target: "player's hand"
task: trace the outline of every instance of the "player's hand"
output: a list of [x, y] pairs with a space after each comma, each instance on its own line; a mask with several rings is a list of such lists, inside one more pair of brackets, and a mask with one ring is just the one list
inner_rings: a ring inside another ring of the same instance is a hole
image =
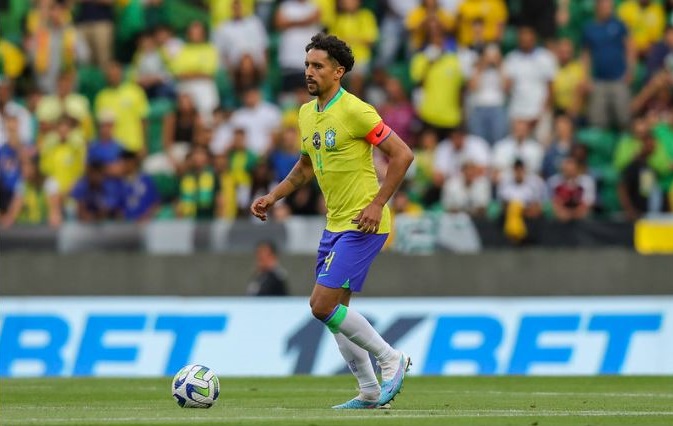
[[360, 212], [353, 222], [358, 224], [358, 230], [367, 233], [377, 233], [378, 231], [382, 216], [383, 207], [377, 204], [371, 203]]
[[269, 194], [260, 197], [253, 201], [250, 209], [252, 214], [256, 217], [263, 221], [267, 221], [267, 214], [268, 210], [272, 207], [276, 200]]

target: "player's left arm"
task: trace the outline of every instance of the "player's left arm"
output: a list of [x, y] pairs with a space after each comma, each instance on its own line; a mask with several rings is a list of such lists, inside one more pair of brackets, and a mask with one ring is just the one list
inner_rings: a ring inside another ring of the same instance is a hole
[[389, 163], [386, 175], [378, 193], [369, 205], [362, 210], [355, 220], [358, 222], [358, 228], [364, 232], [369, 233], [377, 233], [382, 217], [383, 208], [403, 181], [406, 173], [414, 158], [412, 151], [404, 141], [395, 133], [389, 129], [390, 134], [385, 139], [379, 142], [376, 146], [384, 152], [389, 157]]

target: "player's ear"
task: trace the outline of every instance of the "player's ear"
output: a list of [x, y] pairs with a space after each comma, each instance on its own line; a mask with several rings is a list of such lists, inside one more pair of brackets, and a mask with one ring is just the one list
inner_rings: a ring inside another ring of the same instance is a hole
[[337, 66], [335, 69], [335, 76], [337, 80], [341, 79], [344, 76], [345, 72], [345, 67], [341, 66]]

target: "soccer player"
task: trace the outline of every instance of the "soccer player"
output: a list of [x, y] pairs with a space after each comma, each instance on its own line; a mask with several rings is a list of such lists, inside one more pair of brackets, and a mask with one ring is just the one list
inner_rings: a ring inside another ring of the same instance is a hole
[[[268, 194], [257, 199], [251, 205], [252, 214], [264, 221], [268, 211], [276, 202], [310, 181], [315, 176], [324, 195], [327, 207], [327, 224], [317, 253], [316, 282], [310, 300], [313, 315], [325, 323], [335, 337], [340, 351], [359, 383], [360, 393], [355, 398], [333, 408], [360, 409], [386, 406], [400, 390], [411, 360], [406, 354], [392, 348], [360, 313], [349, 307], [351, 294], [361, 290], [370, 265], [384, 244], [391, 227], [390, 211], [386, 204], [400, 184], [413, 159], [412, 151], [382, 120], [375, 109], [341, 88], [341, 80], [354, 64], [353, 52], [346, 43], [331, 35], [317, 34], [306, 47], [305, 76], [309, 93], [318, 98], [300, 107], [299, 124], [302, 140], [300, 158], [288, 176]], [[382, 150], [389, 158], [389, 165], [385, 179], [379, 186], [372, 158], [373, 145]], [[368, 352], [373, 354], [381, 368], [382, 382], [379, 386]]]

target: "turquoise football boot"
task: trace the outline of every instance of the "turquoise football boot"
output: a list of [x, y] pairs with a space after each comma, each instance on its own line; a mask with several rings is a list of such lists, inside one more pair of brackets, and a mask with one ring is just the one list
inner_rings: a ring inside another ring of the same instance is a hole
[[332, 409], [374, 409], [379, 408], [379, 401], [368, 401], [359, 399], [356, 397], [342, 404], [333, 406]]
[[401, 390], [403, 385], [405, 374], [409, 369], [412, 364], [411, 358], [403, 353], [401, 353], [397, 370], [394, 375], [390, 380], [382, 381], [381, 386], [381, 395], [378, 404], [380, 406], [384, 406], [390, 403]]

